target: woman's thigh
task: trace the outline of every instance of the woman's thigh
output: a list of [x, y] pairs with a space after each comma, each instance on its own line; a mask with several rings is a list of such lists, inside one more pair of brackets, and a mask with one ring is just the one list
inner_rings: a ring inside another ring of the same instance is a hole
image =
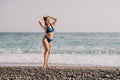
[[44, 37], [43, 36], [42, 42], [45, 50], [49, 50], [50, 48], [49, 49], [49, 44], [46, 38]]
[[49, 44], [49, 48], [51, 51], [52, 47], [52, 42], [50, 42]]

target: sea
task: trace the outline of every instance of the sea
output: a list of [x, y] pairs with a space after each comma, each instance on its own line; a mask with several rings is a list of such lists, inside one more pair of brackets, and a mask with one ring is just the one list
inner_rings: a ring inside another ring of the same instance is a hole
[[[120, 66], [120, 33], [118, 32], [75, 32], [68, 33], [64, 32], [56, 32], [54, 35], [53, 42], [52, 40], [53, 45], [52, 50], [50, 57], [49, 63], [67, 64], [80, 65], [86, 65], [105, 66]], [[44, 60], [43, 56], [44, 52], [44, 48], [42, 43], [42, 39], [45, 34], [46, 33], [32, 32], [0, 32], [0, 63], [43, 63]]]

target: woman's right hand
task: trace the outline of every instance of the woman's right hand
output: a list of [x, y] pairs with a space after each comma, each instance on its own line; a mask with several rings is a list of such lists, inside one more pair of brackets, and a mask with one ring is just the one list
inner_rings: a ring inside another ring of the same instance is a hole
[[39, 20], [39, 23], [42, 23], [42, 20]]
[[46, 16], [43, 16], [43, 21], [45, 17]]

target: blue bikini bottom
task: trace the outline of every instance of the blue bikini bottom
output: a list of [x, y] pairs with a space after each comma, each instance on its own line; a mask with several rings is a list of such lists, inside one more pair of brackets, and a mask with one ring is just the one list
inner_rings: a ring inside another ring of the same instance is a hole
[[44, 36], [47, 40], [49, 44], [53, 39], [50, 39], [47, 35]]

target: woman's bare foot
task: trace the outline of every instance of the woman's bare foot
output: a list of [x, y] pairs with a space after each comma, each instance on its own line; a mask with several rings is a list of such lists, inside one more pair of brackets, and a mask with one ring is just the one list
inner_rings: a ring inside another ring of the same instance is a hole
[[49, 67], [47, 63], [46, 67]]
[[46, 65], [42, 66], [45, 68], [48, 68], [49, 67], [47, 63]]
[[48, 67], [44, 65], [43, 68], [47, 68]]
[[48, 64], [46, 65], [42, 66], [45, 68], [49, 68]]
[[46, 68], [47, 68], [47, 64], [44, 64], [43, 67]]

